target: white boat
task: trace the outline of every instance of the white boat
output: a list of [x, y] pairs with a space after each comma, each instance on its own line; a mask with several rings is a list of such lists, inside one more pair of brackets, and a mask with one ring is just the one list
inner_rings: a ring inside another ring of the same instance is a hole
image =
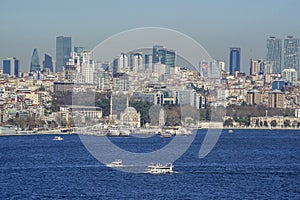
[[233, 131], [234, 130], [230, 129], [229, 128], [228, 133], [233, 133]]
[[55, 140], [59, 141], [63, 140], [63, 138], [59, 136], [56, 136], [52, 139]]
[[106, 163], [106, 167], [116, 168], [119, 167], [123, 167], [122, 160], [121, 159], [117, 159], [112, 162], [107, 164]]
[[11, 125], [3, 125], [5, 126], [1, 126], [0, 128], [0, 132], [1, 136], [3, 134], [9, 134], [7, 135], [12, 134], [16, 134], [17, 132], [16, 127]]
[[120, 136], [120, 131], [117, 125], [112, 125], [110, 126], [104, 130], [104, 132], [106, 136]]
[[153, 163], [148, 166], [148, 167], [144, 172], [144, 173], [157, 174], [169, 174], [174, 173], [173, 166], [173, 164], [172, 163], [168, 163], [165, 165], [163, 165], [159, 163]]

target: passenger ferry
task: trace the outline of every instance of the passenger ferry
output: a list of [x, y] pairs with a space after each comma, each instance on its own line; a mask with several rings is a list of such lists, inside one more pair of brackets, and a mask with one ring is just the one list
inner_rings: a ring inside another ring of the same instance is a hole
[[63, 138], [59, 136], [56, 136], [52, 139], [55, 140], [59, 141], [63, 140]]
[[119, 167], [123, 167], [122, 160], [121, 159], [117, 159], [112, 162], [107, 164], [106, 163], [106, 167], [116, 168]]
[[144, 173], [157, 174], [169, 174], [174, 173], [173, 166], [173, 164], [172, 163], [168, 163], [165, 165], [163, 165], [159, 163], [153, 163], [148, 166], [148, 167], [144, 172]]

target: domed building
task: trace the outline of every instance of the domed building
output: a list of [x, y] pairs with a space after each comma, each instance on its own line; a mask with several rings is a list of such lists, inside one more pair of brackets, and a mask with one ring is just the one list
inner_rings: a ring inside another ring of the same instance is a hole
[[119, 124], [122, 126], [125, 126], [139, 128], [140, 126], [140, 113], [136, 111], [137, 110], [133, 107], [130, 107], [126, 106], [128, 107], [124, 110], [125, 111], [120, 113], [120, 120]]

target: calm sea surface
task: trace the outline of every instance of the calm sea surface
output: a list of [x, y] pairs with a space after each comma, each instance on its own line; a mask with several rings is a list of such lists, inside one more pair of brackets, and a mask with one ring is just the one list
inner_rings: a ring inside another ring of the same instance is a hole
[[[219, 140], [210, 154], [202, 159], [198, 158], [199, 149], [206, 132], [202, 130], [197, 133], [196, 138], [186, 153], [174, 163], [174, 169], [177, 173], [169, 175], [155, 175], [139, 173], [128, 173], [108, 168], [94, 158], [86, 149], [77, 135], [63, 135], [64, 141], [52, 141], [54, 135], [12, 136], [6, 136], [0, 137], [0, 199], [300, 199], [300, 131], [234, 130], [233, 134], [223, 131]], [[110, 139], [122, 148], [135, 152], [148, 152], [163, 147], [173, 138], [162, 138], [155, 136], [146, 139], [129, 136], [131, 137], [115, 138]]]

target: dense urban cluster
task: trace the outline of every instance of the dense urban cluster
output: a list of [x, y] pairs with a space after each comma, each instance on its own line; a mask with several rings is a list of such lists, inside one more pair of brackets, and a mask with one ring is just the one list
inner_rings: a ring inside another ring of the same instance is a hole
[[[267, 40], [267, 53], [266, 59], [258, 59], [254, 58], [250, 60], [249, 75], [241, 71], [241, 48], [235, 47], [229, 50], [229, 70], [226, 70], [225, 61], [199, 59], [199, 66], [193, 66], [187, 61], [178, 63], [181, 58], [176, 52], [163, 46], [155, 45], [151, 48], [121, 53], [110, 61], [99, 61], [94, 59], [93, 51], [80, 47], [72, 47], [71, 37], [58, 36], [56, 40], [56, 63], [50, 55], [45, 54], [44, 60], [41, 66], [37, 48], [33, 52], [29, 72], [20, 72], [20, 62], [15, 56], [3, 60], [0, 78], [1, 125], [16, 125], [19, 130], [27, 130], [67, 128], [78, 126], [78, 122], [85, 124], [92, 122], [100, 123], [107, 123], [109, 118], [113, 118], [116, 123], [133, 127], [154, 126], [162, 122], [161, 117], [166, 119], [165, 124], [170, 126], [185, 125], [193, 127], [200, 127], [213, 126], [217, 127], [274, 128], [300, 128], [300, 90], [298, 78], [299, 74], [299, 39], [289, 36], [283, 40], [271, 37]], [[165, 110], [165, 114], [161, 113], [161, 109]]]

